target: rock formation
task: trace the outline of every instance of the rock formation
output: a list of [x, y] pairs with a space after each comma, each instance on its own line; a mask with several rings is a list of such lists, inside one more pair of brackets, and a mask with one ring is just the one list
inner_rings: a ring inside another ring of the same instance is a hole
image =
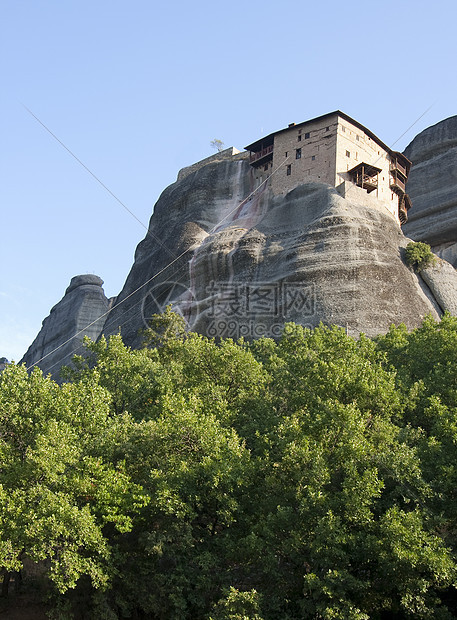
[[[229, 149], [220, 156], [182, 170], [176, 182], [164, 190], [155, 207], [145, 239], [137, 247], [134, 264], [122, 289], [105, 320], [109, 305], [97, 276], [74, 277], [63, 299], [53, 309], [22, 361], [29, 365], [38, 361], [44, 372], [55, 371], [70, 360], [85, 333], [93, 339], [121, 331], [126, 344], [137, 348], [142, 342], [141, 330], [147, 327], [151, 315], [162, 311], [169, 304], [186, 319], [189, 329], [211, 336], [256, 338], [265, 335], [277, 338], [287, 320], [313, 327], [321, 322], [343, 326], [354, 337], [364, 331], [369, 337], [386, 331], [392, 323], [416, 327], [429, 312], [436, 319], [446, 310], [457, 315], [457, 272], [442, 259], [420, 277], [404, 263], [404, 249], [409, 242], [392, 216], [361, 188], [353, 187], [342, 197], [334, 187], [319, 183], [302, 184], [285, 195], [274, 195], [266, 182], [258, 188], [247, 155]], [[457, 116], [421, 133], [405, 152], [415, 162], [408, 187], [414, 202], [407, 231], [417, 239], [426, 239], [444, 254], [446, 244], [457, 242], [457, 211], [455, 166], [457, 154]], [[362, 204], [360, 192], [367, 198]], [[82, 330], [76, 339], [69, 339]]]
[[141, 342], [139, 331], [147, 325], [148, 317], [170, 304], [186, 318], [190, 329], [206, 334], [233, 337], [278, 336], [285, 321], [294, 321], [314, 328], [320, 322], [344, 326], [352, 336], [363, 332], [370, 336], [386, 331], [390, 324], [404, 322], [410, 328], [419, 325], [426, 313], [438, 318], [442, 310], [426, 284], [403, 263], [403, 249], [408, 242], [392, 217], [380, 210], [351, 203], [350, 194], [345, 200], [330, 186], [316, 183], [302, 185], [283, 196], [273, 196], [265, 186], [252, 195], [252, 173], [247, 160], [213, 162], [165, 189], [156, 205], [147, 236], [138, 246], [133, 267], [103, 330], [106, 335], [121, 330], [126, 343], [136, 348]]
[[58, 378], [58, 370], [64, 365], [68, 365], [75, 353], [81, 353], [81, 341], [86, 335], [95, 341], [99, 337], [105, 320], [105, 314], [109, 308], [109, 301], [106, 297], [102, 288], [103, 280], [95, 275], [88, 274], [73, 277], [61, 301], [51, 309], [49, 316], [44, 319], [41, 330], [27, 351], [20, 363], [25, 363], [27, 367], [38, 362], [38, 366], [46, 373], [51, 372], [54, 378]]
[[407, 191], [412, 200], [413, 206], [409, 214], [409, 220], [404, 228], [405, 234], [417, 241], [424, 241], [430, 244], [435, 253], [457, 266], [457, 116], [453, 116], [423, 131], [409, 144], [404, 153], [413, 163], [407, 184]]

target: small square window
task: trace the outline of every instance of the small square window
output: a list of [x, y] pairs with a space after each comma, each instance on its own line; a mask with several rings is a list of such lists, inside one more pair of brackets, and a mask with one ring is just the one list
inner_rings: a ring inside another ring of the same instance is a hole
[[315, 162], [316, 157], [314, 154], [311, 158], [313, 162], [314, 160]]
[[350, 152], [346, 150], [346, 156], [349, 157], [351, 156], [351, 153]]
[[291, 165], [289, 165], [291, 164], [287, 165], [287, 176], [291, 175]]
[[299, 149], [296, 149], [296, 159], [300, 159], [301, 157], [301, 153], [302, 149], [301, 148], [297, 148]]
[[310, 137], [310, 132], [306, 132], [305, 135], [305, 139], [309, 139]]

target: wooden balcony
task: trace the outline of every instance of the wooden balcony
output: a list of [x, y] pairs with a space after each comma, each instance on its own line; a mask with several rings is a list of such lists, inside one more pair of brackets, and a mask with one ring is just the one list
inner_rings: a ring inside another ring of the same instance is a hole
[[396, 161], [390, 163], [390, 171], [393, 172], [397, 171], [401, 173], [406, 179], [407, 177], [407, 171], [406, 167], [401, 164], [398, 160], [394, 160]]
[[397, 171], [395, 171], [391, 174], [390, 181], [390, 186], [391, 190], [398, 194], [404, 194], [406, 190], [406, 180], [399, 175]]
[[251, 165], [258, 166], [263, 164], [272, 159], [273, 155], [273, 145], [270, 145], [256, 152], [251, 152], [250, 157], [250, 161]]
[[353, 183], [370, 193], [378, 188], [378, 176], [381, 171], [381, 169], [369, 164], [362, 162], [349, 171], [348, 172], [350, 178]]

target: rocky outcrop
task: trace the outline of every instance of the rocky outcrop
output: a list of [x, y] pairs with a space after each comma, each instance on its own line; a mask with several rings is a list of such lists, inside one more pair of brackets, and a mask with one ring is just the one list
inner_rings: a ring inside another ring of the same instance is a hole
[[404, 153], [413, 163], [407, 184], [407, 191], [412, 200], [413, 207], [408, 214], [409, 220], [404, 229], [406, 234], [415, 240], [429, 243], [435, 253], [457, 266], [457, 116], [453, 116], [423, 131], [409, 144]]
[[205, 334], [234, 337], [278, 336], [286, 320], [313, 327], [321, 322], [345, 326], [352, 336], [363, 332], [370, 336], [386, 331], [390, 324], [404, 322], [410, 328], [417, 326], [428, 312], [438, 318], [441, 310], [428, 286], [404, 264], [403, 255], [407, 240], [392, 217], [379, 210], [351, 203], [350, 197], [342, 198], [333, 187], [321, 184], [308, 184], [300, 186], [284, 196], [273, 196], [265, 186], [252, 194], [252, 174], [247, 161], [225, 161], [205, 166], [166, 189], [156, 205], [147, 236], [138, 246], [133, 267], [103, 330], [108, 335], [121, 330], [126, 343], [135, 347], [141, 343], [140, 329], [147, 326], [149, 317], [171, 303], [187, 320], [189, 328]]
[[58, 370], [64, 365], [68, 365], [75, 353], [81, 353], [81, 342], [85, 335], [94, 340], [98, 338], [102, 330], [110, 302], [106, 297], [102, 288], [103, 280], [95, 275], [88, 274], [73, 277], [61, 301], [51, 309], [49, 316], [44, 319], [41, 330], [27, 351], [20, 363], [25, 363], [28, 368], [33, 364], [37, 364], [45, 374], [51, 372], [54, 378], [58, 378]]
[[457, 317], [457, 272], [451, 264], [439, 258], [435, 265], [421, 271], [420, 276], [428, 286], [438, 304], [443, 312], [447, 311]]
[[[44, 321], [42, 329], [22, 360], [29, 366], [37, 362], [44, 372], [55, 372], [81, 350], [80, 341], [85, 334], [95, 340], [101, 333], [108, 336], [121, 330], [125, 343], [133, 347], [141, 346], [141, 330], [148, 326], [150, 317], [170, 305], [185, 318], [189, 329], [211, 336], [256, 338], [263, 335], [277, 337], [288, 320], [313, 328], [321, 322], [344, 326], [353, 337], [363, 332], [370, 336], [385, 332], [391, 324], [405, 323], [408, 328], [417, 327], [428, 313], [437, 319], [446, 310], [457, 315], [457, 273], [443, 260], [418, 276], [404, 262], [404, 249], [409, 241], [403, 234], [393, 217], [367, 196], [366, 205], [350, 191], [343, 198], [334, 187], [318, 183], [303, 184], [285, 195], [273, 195], [266, 182], [255, 190], [255, 179], [245, 154], [227, 152], [223, 156], [186, 169], [177, 182], [165, 189], [155, 207], [146, 237], [137, 247], [134, 263], [123, 289], [107, 315], [110, 303], [103, 293], [102, 282], [97, 276], [78, 276], [73, 279], [63, 298]], [[454, 222], [453, 159], [457, 152], [456, 117], [443, 122], [438, 130], [421, 133], [405, 153], [415, 161], [409, 188], [414, 201], [408, 231], [430, 230], [429, 241], [452, 244], [452, 234], [444, 230], [440, 218]], [[438, 207], [434, 210], [429, 208], [431, 199]]]

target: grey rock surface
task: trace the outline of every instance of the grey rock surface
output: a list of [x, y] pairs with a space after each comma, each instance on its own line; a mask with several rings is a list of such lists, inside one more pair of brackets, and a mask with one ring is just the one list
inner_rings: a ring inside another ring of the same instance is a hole
[[444, 260], [438, 259], [435, 265], [421, 271], [420, 275], [428, 286], [442, 311], [447, 311], [456, 316], [457, 316], [457, 272], [453, 266]]
[[[185, 318], [189, 329], [211, 336], [256, 338], [263, 335], [277, 337], [288, 320], [313, 328], [321, 322], [344, 326], [353, 337], [364, 331], [369, 337], [386, 331], [391, 324], [405, 323], [408, 328], [417, 327], [428, 313], [437, 319], [446, 309], [457, 316], [457, 273], [444, 259], [418, 277], [404, 262], [404, 249], [409, 241], [391, 216], [368, 200], [366, 206], [341, 196], [334, 187], [315, 183], [301, 185], [284, 196], [274, 196], [265, 184], [254, 190], [254, 178], [247, 158], [237, 155], [187, 169], [177, 182], [165, 189], [155, 207], [146, 237], [137, 247], [134, 263], [120, 295], [110, 301], [104, 295], [101, 278], [89, 274], [73, 278], [62, 300], [52, 310], [22, 361], [29, 366], [37, 362], [44, 372], [56, 375], [61, 366], [70, 363], [73, 353], [81, 351], [81, 340], [85, 334], [94, 339], [121, 331], [125, 342], [132, 347], [141, 346], [142, 332], [153, 313], [161, 312], [169, 304]], [[405, 152], [415, 163], [408, 187], [414, 201], [407, 230], [416, 232], [452, 261], [457, 257], [457, 214], [455, 166], [457, 162], [457, 116], [419, 134]], [[449, 223], [443, 230], [442, 218]]]
[[27, 368], [36, 363], [42, 370], [46, 374], [50, 372], [54, 378], [59, 379], [58, 372], [61, 366], [70, 364], [73, 355], [82, 351], [81, 342], [86, 335], [95, 341], [99, 336], [106, 318], [105, 314], [109, 308], [109, 301], [106, 297], [102, 288], [103, 280], [95, 275], [87, 274], [73, 277], [61, 301], [52, 308], [49, 315], [44, 320], [40, 331], [22, 359], [20, 363], [25, 363]]
[[265, 186], [253, 194], [253, 178], [247, 161], [225, 161], [205, 166], [166, 189], [156, 205], [147, 236], [138, 246], [133, 267], [103, 329], [106, 335], [121, 331], [127, 344], [135, 347], [141, 344], [140, 330], [146, 326], [151, 315], [162, 310], [169, 303], [184, 316], [190, 329], [212, 336], [240, 337], [277, 336], [285, 322], [292, 321], [312, 327], [322, 322], [344, 326], [352, 336], [363, 332], [370, 336], [386, 331], [392, 323], [405, 323], [409, 329], [418, 326], [428, 312], [436, 318], [442, 313], [430, 290], [402, 261], [407, 240], [392, 217], [376, 209], [361, 206], [341, 197], [333, 187], [321, 184], [308, 184], [300, 186], [284, 196], [273, 196]]
[[424, 241], [430, 244], [435, 253], [457, 266], [457, 116], [454, 116], [424, 130], [409, 144], [404, 153], [413, 163], [407, 184], [407, 192], [411, 198], [413, 206], [408, 215], [409, 219], [404, 228], [405, 234], [417, 241]]

